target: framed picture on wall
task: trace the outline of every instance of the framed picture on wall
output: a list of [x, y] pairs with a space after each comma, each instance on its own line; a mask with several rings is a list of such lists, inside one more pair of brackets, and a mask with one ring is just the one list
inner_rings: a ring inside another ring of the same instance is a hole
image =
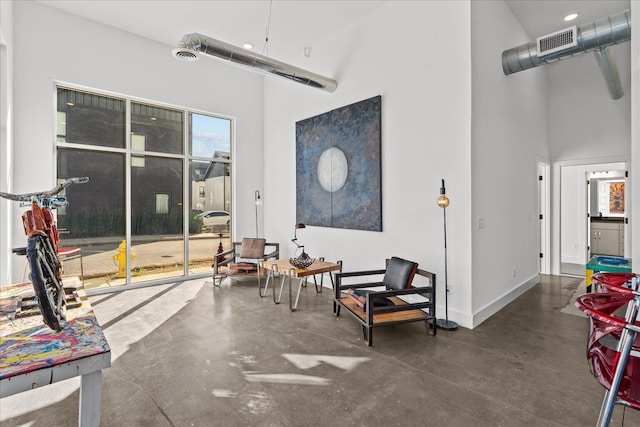
[[381, 152], [381, 95], [346, 106], [300, 121], [296, 123], [296, 221], [303, 224], [327, 227], [376, 231], [382, 231]]

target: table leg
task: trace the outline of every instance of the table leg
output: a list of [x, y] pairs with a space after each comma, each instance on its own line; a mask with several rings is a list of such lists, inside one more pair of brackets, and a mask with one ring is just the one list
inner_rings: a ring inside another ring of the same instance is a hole
[[[288, 280], [289, 284], [288, 288], [289, 294], [289, 299], [290, 311], [296, 311], [297, 307], [298, 298], [297, 297], [296, 300], [295, 306], [293, 305], [292, 296], [292, 279], [295, 274], [295, 269], [290, 269], [288, 276]], [[300, 290], [302, 283], [301, 279], [299, 279], [300, 283], [298, 291], [298, 297], [299, 297]]]
[[292, 311], [294, 311], [298, 308], [297, 307], [299, 301], [299, 297], [304, 283], [304, 287], [306, 287], [307, 281], [307, 277], [304, 277], [304, 279], [302, 278], [298, 278], [299, 282], [298, 290], [297, 293], [295, 303], [293, 307]]
[[[317, 293], [322, 293], [323, 282], [324, 274], [321, 274], [320, 286], [318, 289], [318, 284], [316, 279], [316, 275], [313, 276], [315, 288]], [[322, 261], [325, 261], [325, 258], [323, 257], [318, 258]]]
[[323, 282], [324, 274], [321, 274], [320, 286], [318, 288], [318, 284], [316, 279], [316, 275], [313, 276], [316, 293], [322, 293]]
[[281, 301], [283, 291], [286, 278], [287, 275], [281, 273], [281, 282], [278, 300], [276, 302], [275, 295], [275, 284], [274, 287], [274, 303], [279, 304]]
[[[274, 276], [274, 268], [271, 268], [267, 277], [265, 285], [264, 292], [263, 293], [262, 291], [260, 296], [262, 297], [266, 296], [269, 283]], [[274, 289], [273, 293], [274, 303], [275, 301], [275, 283], [274, 285]]]
[[79, 427], [97, 427], [100, 425], [101, 405], [101, 396], [102, 374], [101, 369], [81, 376], [81, 380], [79, 406]]

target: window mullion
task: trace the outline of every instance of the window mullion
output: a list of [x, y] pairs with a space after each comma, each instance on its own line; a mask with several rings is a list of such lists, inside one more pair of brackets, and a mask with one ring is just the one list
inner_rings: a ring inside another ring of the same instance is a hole
[[183, 240], [184, 245], [183, 249], [184, 259], [184, 275], [188, 277], [189, 273], [190, 253], [189, 254], [190, 232], [189, 225], [190, 221], [191, 205], [191, 194], [190, 161], [191, 153], [189, 150], [189, 139], [191, 124], [191, 114], [186, 110], [184, 111], [183, 142], [183, 151], [184, 155], [183, 160], [183, 234], [185, 237]]
[[126, 247], [126, 284], [131, 284], [131, 266], [132, 226], [132, 190], [131, 186], [132, 182], [131, 171], [131, 99], [127, 98], [126, 100], [125, 115], [125, 149], [126, 153], [125, 158], [125, 209], [126, 213], [125, 218], [125, 241], [127, 242]]

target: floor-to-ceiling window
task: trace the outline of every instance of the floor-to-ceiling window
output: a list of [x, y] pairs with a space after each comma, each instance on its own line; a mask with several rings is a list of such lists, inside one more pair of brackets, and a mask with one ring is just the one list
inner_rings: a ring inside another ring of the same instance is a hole
[[[60, 86], [56, 92], [57, 116], [57, 169], [58, 181], [75, 176], [90, 176], [90, 183], [69, 187], [65, 192], [69, 205], [58, 211], [58, 224], [61, 231], [62, 246], [80, 247], [83, 253], [84, 279], [86, 289], [101, 289], [114, 286], [128, 286], [137, 282], [160, 283], [182, 277], [207, 274], [219, 248], [228, 249], [232, 222], [231, 195], [231, 119], [147, 101]], [[80, 275], [80, 259], [65, 262], [65, 274], [72, 277]]]

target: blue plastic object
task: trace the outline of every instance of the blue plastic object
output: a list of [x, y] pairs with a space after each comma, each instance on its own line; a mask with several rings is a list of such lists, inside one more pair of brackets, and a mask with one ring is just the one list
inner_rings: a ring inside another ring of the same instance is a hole
[[617, 265], [628, 264], [629, 260], [624, 258], [614, 257], [600, 256], [596, 256], [597, 262], [606, 264]]

